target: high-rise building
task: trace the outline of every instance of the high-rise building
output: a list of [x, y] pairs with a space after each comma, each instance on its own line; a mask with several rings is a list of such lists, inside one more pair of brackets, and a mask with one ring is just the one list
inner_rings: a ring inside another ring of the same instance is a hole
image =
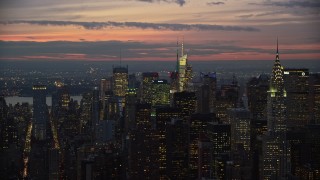
[[268, 132], [263, 141], [263, 179], [272, 179], [276, 178], [279, 179], [286, 178], [289, 167], [287, 155], [286, 130], [287, 132], [286, 121], [286, 92], [284, 84], [284, 74], [283, 67], [280, 62], [279, 58], [278, 43], [277, 48], [276, 58], [274, 64], [270, 81], [270, 89], [268, 92], [267, 114], [267, 118]]
[[208, 98], [209, 104], [209, 109], [210, 113], [214, 113], [215, 111], [216, 102], [217, 84], [216, 72], [210, 72], [208, 73], [201, 73], [201, 74], [202, 83], [209, 86], [209, 94]]
[[188, 138], [186, 138], [188, 135], [188, 125], [181, 119], [171, 119], [171, 121], [167, 122], [166, 125], [166, 135], [165, 133], [166, 141], [166, 173], [169, 179], [187, 179], [188, 177]]
[[316, 124], [320, 124], [320, 73], [315, 73], [317, 74], [311, 74], [310, 77], [310, 92], [311, 96], [310, 101], [310, 119], [311, 123]]
[[183, 116], [189, 116], [194, 113], [196, 112], [196, 106], [197, 108], [196, 101], [196, 95], [194, 92], [190, 92], [184, 91], [185, 92], [180, 92], [174, 93], [173, 102], [173, 107], [180, 108], [182, 112]]
[[189, 176], [192, 180], [198, 177], [199, 164], [198, 163], [199, 157], [198, 144], [200, 137], [200, 136], [205, 135], [207, 130], [207, 126], [209, 122], [214, 122], [215, 120], [215, 114], [211, 113], [207, 114], [202, 114], [196, 113], [198, 114], [192, 114], [190, 118], [188, 123], [189, 125], [189, 171]]
[[96, 133], [98, 133], [97, 129], [100, 119], [100, 106], [99, 95], [99, 91], [98, 87], [94, 87], [93, 91], [92, 106], [92, 111], [91, 118], [92, 126], [91, 124], [92, 130], [92, 136], [94, 140], [97, 135]]
[[308, 124], [310, 119], [309, 114], [310, 116], [310, 109], [309, 111], [310, 106], [309, 93], [309, 70], [307, 69], [291, 69], [287, 68], [285, 69], [284, 70], [284, 83], [285, 89], [287, 93], [286, 101], [287, 125], [288, 128], [295, 127], [301, 127]]
[[129, 179], [159, 179], [159, 146], [158, 137], [156, 131], [152, 129], [151, 114], [151, 104], [136, 104], [136, 129], [131, 131], [128, 142], [129, 142], [128, 166], [129, 174]]
[[197, 112], [202, 113], [209, 113], [210, 111], [210, 86], [205, 84], [206, 85], [202, 85], [198, 88], [197, 95]]
[[217, 94], [216, 109], [216, 114], [223, 122], [227, 122], [227, 109], [230, 108], [236, 108], [237, 106], [238, 101], [239, 97], [239, 90], [240, 88], [235, 80], [234, 82], [233, 80], [232, 84], [224, 85], [222, 85], [220, 90]]
[[162, 107], [156, 108], [156, 127], [158, 135], [159, 143], [159, 168], [160, 178], [163, 179], [165, 178], [167, 166], [166, 154], [168, 150], [167, 151], [166, 140], [166, 124], [172, 121], [170, 120], [173, 119], [178, 119], [182, 118], [182, 114], [180, 109], [176, 108], [168, 107], [169, 106], [165, 107]]
[[120, 67], [113, 67], [113, 92], [115, 96], [125, 97], [124, 96], [126, 95], [128, 88], [128, 67], [124, 67], [118, 66]]
[[212, 177], [212, 163], [212, 153], [213, 145], [211, 141], [204, 135], [200, 135], [198, 142], [198, 179], [207, 179]]
[[150, 103], [151, 105], [152, 100], [152, 96], [154, 92], [152, 89], [152, 86], [153, 82], [159, 79], [159, 74], [156, 72], [145, 72], [142, 74], [142, 78], [141, 95], [142, 101], [146, 103]]
[[182, 41], [181, 50], [181, 55], [179, 59], [177, 58], [178, 63], [177, 61], [178, 69], [177, 67], [178, 73], [178, 90], [179, 92], [186, 91], [188, 87], [188, 83], [192, 80], [192, 68], [190, 64], [188, 64], [188, 55], [186, 54], [184, 54], [184, 46]]
[[246, 91], [247, 89], [248, 105], [249, 109], [252, 114], [252, 117], [254, 121], [261, 120], [266, 120], [267, 118], [267, 99], [268, 95], [267, 91], [269, 90], [269, 78], [266, 74], [262, 74], [257, 77], [251, 78], [247, 84]]
[[47, 131], [46, 133], [48, 118], [48, 111], [46, 101], [47, 87], [43, 85], [34, 85], [32, 89], [33, 89], [33, 124], [34, 128], [33, 133], [34, 137], [39, 140], [44, 140], [46, 139]]
[[232, 152], [236, 152], [243, 148], [246, 152], [247, 157], [243, 157], [249, 159], [250, 147], [250, 128], [251, 116], [250, 111], [247, 110], [242, 108], [232, 108], [228, 110], [228, 115], [229, 121], [231, 125], [231, 142]]
[[153, 80], [152, 84], [151, 85], [151, 102], [152, 106], [166, 106], [170, 105], [170, 86], [167, 82], [167, 80]]
[[112, 90], [112, 83], [111, 78], [102, 78], [100, 82], [100, 97], [101, 105], [100, 116], [100, 120], [106, 119], [105, 118], [105, 111], [106, 105], [105, 100], [106, 96], [106, 92], [108, 92]]
[[229, 124], [224, 124], [217, 122], [209, 122], [207, 125], [207, 135], [209, 139], [212, 144], [212, 169], [213, 173], [212, 174], [214, 178], [219, 179], [224, 179], [226, 172], [225, 167], [226, 161], [222, 161], [224, 155], [228, 156], [227, 158], [229, 161], [229, 157], [228, 154], [230, 154], [231, 150], [231, 125]]
[[92, 93], [84, 93], [82, 96], [82, 98], [80, 104], [80, 133], [83, 134], [88, 134], [91, 132], [92, 122], [91, 116], [92, 116], [91, 110], [92, 108]]

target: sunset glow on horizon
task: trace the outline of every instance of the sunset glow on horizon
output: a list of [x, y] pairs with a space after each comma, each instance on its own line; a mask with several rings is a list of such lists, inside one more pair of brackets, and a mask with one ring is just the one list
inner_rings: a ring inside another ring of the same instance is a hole
[[319, 35], [320, 29], [320, 3], [312, 0], [295, 1], [297, 0], [259, 1], [246, 0], [242, 1], [230, 0], [226, 1], [198, 0], [147, 1], [131, 0], [108, 1], [98, 0], [94, 1], [72, 0], [67, 2], [59, 0], [53, 2], [48, 0], [11, 1], [3, 0], [0, 7], [0, 60], [82, 60], [105, 61], [118, 59], [120, 48], [123, 54], [123, 58], [127, 60], [158, 60], [171, 61], [175, 60], [176, 44], [178, 39], [180, 45], [183, 40], [191, 61], [224, 60], [273, 60], [276, 46], [276, 39], [279, 38], [280, 56], [283, 59], [320, 60], [320, 39]]

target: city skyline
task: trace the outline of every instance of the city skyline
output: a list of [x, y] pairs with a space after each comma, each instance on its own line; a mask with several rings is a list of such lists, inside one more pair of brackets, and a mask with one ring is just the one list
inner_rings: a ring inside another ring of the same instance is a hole
[[100, 61], [118, 61], [121, 52], [123, 60], [134, 61], [175, 61], [176, 43], [178, 39], [180, 45], [184, 41], [186, 49], [191, 61], [228, 60], [274, 60], [276, 38], [279, 37], [279, 47], [282, 60], [319, 60], [320, 50], [319, 28], [320, 23], [319, 16], [320, 3], [313, 0], [298, 1], [294, 0], [267, 0], [258, 2], [250, 0], [243, 1], [225, 0], [218, 1], [210, 0], [148, 0], [92, 1], [75, 0], [66, 2], [62, 1], [34, 0], [24, 1], [6, 1], [1, 1], [0, 28], [0, 60], [77, 60]]

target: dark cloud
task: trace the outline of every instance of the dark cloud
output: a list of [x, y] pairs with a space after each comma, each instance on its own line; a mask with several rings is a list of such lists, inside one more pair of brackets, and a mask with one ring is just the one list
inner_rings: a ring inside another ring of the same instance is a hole
[[131, 28], [148, 29], [161, 30], [184, 31], [184, 30], [189, 31], [189, 30], [208, 31], [243, 31], [256, 32], [261, 31], [257, 28], [246, 26], [224, 26], [220, 25], [202, 24], [178, 24], [156, 23], [133, 22], [115, 22], [111, 21], [105, 22], [88, 22], [66, 21], [50, 21], [42, 20], [38, 21], [28, 20], [17, 20], [15, 21], [4, 21], [0, 22], [0, 24], [26, 24], [41, 25], [64, 26], [79, 26], [89, 30], [97, 30], [110, 27]]
[[138, 1], [147, 2], [151, 3], [156, 2], [164, 2], [171, 3], [175, 3], [181, 6], [185, 5], [186, 3], [186, 1], [184, 0], [135, 0]]
[[249, 18], [255, 16], [252, 14], [248, 14], [244, 15], [240, 15], [236, 17], [245, 18]]
[[220, 2], [207, 2], [207, 5], [211, 6], [222, 5], [226, 3], [222, 2], [218, 1]]
[[293, 7], [313, 8], [320, 8], [320, 1], [318, 0], [291, 0], [283, 2], [284, 1], [269, 1], [271, 0], [261, 3], [250, 3], [248, 4], [257, 5], [261, 5], [276, 6], [292, 8]]
[[[25, 58], [30, 59], [34, 57], [40, 57], [44, 59], [57, 59], [70, 58], [70, 60], [77, 59], [78, 55], [87, 59], [80, 59], [83, 60], [92, 60], [97, 59], [118, 60], [120, 50], [121, 48], [123, 60], [128, 59], [150, 58], [150, 60], [154, 59], [165, 58], [175, 60], [176, 46], [176, 42], [168, 43], [151, 43], [132, 41], [104, 41], [90, 42], [86, 41], [78, 42], [63, 41], [43, 42], [16, 42], [0, 41], [0, 59], [13, 59], [11, 58], [21, 59]], [[248, 47], [236, 45], [232, 42], [227, 42], [215, 41], [204, 44], [191, 44], [185, 43], [185, 48], [192, 58], [193, 55], [206, 56], [227, 53], [259, 53], [274, 54], [276, 49], [265, 49]], [[281, 54], [297, 54], [320, 53], [319, 49], [285, 49], [280, 51]]]

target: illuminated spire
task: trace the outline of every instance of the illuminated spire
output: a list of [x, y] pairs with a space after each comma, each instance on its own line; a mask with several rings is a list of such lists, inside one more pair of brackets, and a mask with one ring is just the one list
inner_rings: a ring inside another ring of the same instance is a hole
[[273, 68], [271, 80], [272, 87], [279, 89], [282, 89], [283, 87], [283, 67], [280, 62], [279, 56], [278, 41], [278, 37], [277, 39], [277, 50], [276, 57]]

